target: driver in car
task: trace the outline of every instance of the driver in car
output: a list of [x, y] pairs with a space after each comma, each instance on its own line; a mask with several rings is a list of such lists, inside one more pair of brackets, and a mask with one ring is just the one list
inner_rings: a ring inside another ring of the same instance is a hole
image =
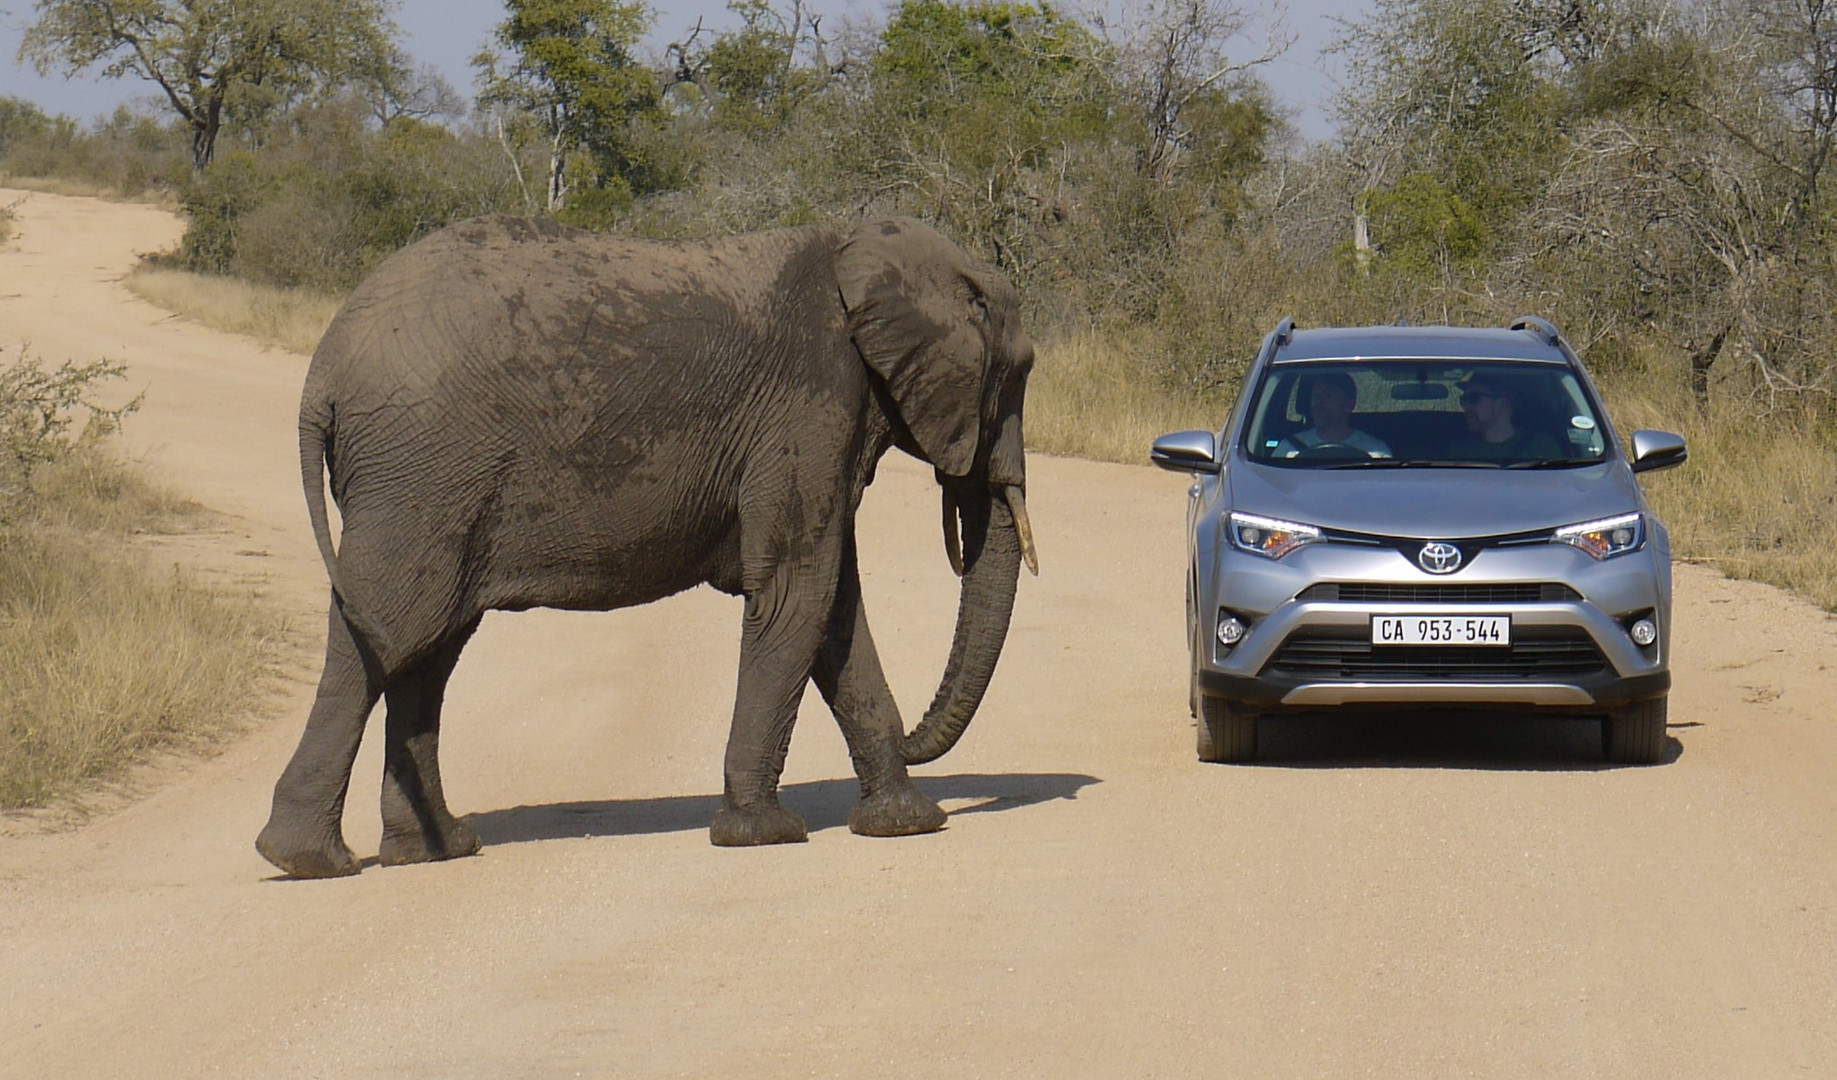
[[1389, 458], [1393, 454], [1386, 443], [1351, 426], [1350, 419], [1356, 404], [1356, 386], [1351, 376], [1343, 372], [1333, 372], [1314, 377], [1309, 393], [1307, 414], [1313, 426], [1293, 433], [1278, 443], [1273, 456], [1280, 458], [1292, 458], [1311, 448], [1327, 446], [1353, 447], [1373, 458]]

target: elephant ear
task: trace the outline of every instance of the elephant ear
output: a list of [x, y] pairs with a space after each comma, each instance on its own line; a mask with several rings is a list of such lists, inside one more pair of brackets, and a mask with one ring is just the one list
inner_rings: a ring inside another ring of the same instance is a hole
[[931, 464], [946, 475], [963, 476], [970, 472], [977, 457], [987, 352], [986, 343], [987, 306], [963, 252], [934, 230], [914, 220], [897, 218], [869, 223], [844, 242], [836, 257], [836, 276], [851, 336], [865, 363], [884, 379], [901, 418]]

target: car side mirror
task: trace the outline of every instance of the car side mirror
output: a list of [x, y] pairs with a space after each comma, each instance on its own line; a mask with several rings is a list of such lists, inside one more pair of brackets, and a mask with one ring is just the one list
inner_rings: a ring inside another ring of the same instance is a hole
[[1687, 448], [1685, 440], [1680, 436], [1669, 432], [1653, 430], [1637, 430], [1632, 433], [1632, 471], [1638, 473], [1671, 468], [1687, 461]]
[[1155, 440], [1151, 449], [1151, 460], [1159, 467], [1174, 471], [1215, 474], [1221, 471], [1222, 466], [1218, 459], [1216, 440], [1212, 432], [1205, 430], [1188, 430], [1163, 435]]

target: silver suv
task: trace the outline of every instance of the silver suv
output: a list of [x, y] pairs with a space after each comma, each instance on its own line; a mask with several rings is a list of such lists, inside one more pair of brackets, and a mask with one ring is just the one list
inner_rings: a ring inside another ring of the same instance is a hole
[[1633, 477], [1685, 461], [1685, 442], [1669, 432], [1635, 431], [1626, 457], [1577, 355], [1549, 322], [1526, 316], [1507, 328], [1383, 327], [1298, 330], [1286, 319], [1265, 340], [1223, 433], [1185, 430], [1155, 440], [1154, 463], [1196, 475], [1189, 494], [1187, 617], [1199, 759], [1221, 763], [1255, 758], [1259, 717], [1285, 711], [1400, 705], [1601, 716], [1605, 757], [1620, 763], [1656, 763], [1665, 753], [1671, 585], [1668, 538]]

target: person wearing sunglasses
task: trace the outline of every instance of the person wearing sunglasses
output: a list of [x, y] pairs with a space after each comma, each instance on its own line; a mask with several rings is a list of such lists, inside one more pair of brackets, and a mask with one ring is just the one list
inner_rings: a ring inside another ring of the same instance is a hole
[[1548, 432], [1527, 429], [1519, 422], [1525, 393], [1518, 383], [1502, 375], [1476, 372], [1459, 385], [1460, 401], [1467, 431], [1450, 445], [1447, 455], [1456, 460], [1515, 462], [1547, 460], [1561, 456], [1558, 444]]

